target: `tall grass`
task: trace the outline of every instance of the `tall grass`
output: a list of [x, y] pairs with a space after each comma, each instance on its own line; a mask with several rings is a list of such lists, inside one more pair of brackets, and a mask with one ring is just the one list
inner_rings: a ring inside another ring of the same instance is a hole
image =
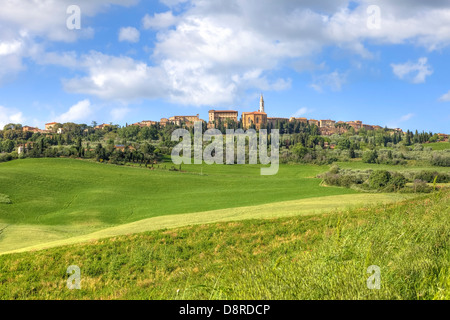
[[[194, 226], [112, 238], [85, 244], [56, 248], [43, 251], [0, 256], [0, 298], [5, 299], [383, 299], [450, 299], [450, 191], [436, 193], [397, 204], [382, 205], [321, 215], [265, 220], [254, 220]], [[70, 264], [81, 267], [81, 290], [70, 291], [66, 288], [67, 268]], [[375, 265], [381, 268], [381, 290], [367, 289], [367, 267]]]

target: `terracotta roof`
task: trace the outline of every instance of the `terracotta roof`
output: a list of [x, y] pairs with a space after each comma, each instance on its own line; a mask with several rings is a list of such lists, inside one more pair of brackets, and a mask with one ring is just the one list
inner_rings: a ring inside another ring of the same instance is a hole
[[215, 110], [210, 110], [209, 113], [213, 112], [218, 113], [238, 113], [238, 111], [228, 110], [219, 110], [221, 111]]
[[243, 115], [246, 114], [244, 115], [255, 114], [266, 115], [266, 113], [262, 112], [244, 112], [242, 113]]

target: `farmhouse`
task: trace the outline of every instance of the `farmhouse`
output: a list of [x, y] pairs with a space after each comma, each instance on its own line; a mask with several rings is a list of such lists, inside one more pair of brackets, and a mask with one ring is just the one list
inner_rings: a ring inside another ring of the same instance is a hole
[[24, 126], [23, 128], [22, 126], [22, 131], [25, 132], [31, 132], [36, 133], [42, 131], [38, 128], [28, 126]]
[[108, 124], [104, 124], [96, 126], [93, 128], [97, 130], [102, 130], [106, 128], [106, 127], [110, 127], [112, 125]]
[[57, 122], [53, 122], [45, 124], [45, 130], [52, 131], [54, 127], [58, 124], [60, 123]]
[[144, 120], [146, 121], [142, 121], [137, 123], [132, 124], [132, 126], [138, 126], [142, 128], [143, 127], [149, 127], [153, 125], [156, 125], [157, 123], [156, 121]]

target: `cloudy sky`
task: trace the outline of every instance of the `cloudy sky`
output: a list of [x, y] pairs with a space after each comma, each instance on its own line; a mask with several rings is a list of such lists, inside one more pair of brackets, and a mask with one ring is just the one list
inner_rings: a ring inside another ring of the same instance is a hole
[[100, 122], [124, 124], [176, 115], [199, 115], [205, 120], [209, 109], [235, 109], [239, 111], [254, 111], [258, 108], [260, 92], [264, 93], [267, 113], [273, 117], [301, 116], [314, 119], [361, 120], [365, 123], [438, 132], [450, 132], [450, 3], [446, 0], [355, 0], [159, 0], [2, 0], [0, 14], [0, 126], [10, 122], [42, 127], [44, 123], [53, 121], [85, 123]]

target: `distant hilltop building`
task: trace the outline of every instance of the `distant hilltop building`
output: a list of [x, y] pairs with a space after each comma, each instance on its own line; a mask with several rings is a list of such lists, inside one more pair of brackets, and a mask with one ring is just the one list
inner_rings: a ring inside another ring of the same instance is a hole
[[268, 125], [274, 126], [278, 123], [283, 122], [287, 122], [291, 120], [287, 118], [273, 117], [268, 117], [267, 120]]
[[28, 126], [24, 126], [23, 128], [22, 126], [22, 131], [25, 132], [40, 133], [44, 133], [45, 131], [46, 130], [42, 130], [38, 128]]
[[107, 127], [112, 126], [109, 124], [101, 124], [103, 125], [98, 125], [93, 128], [97, 130], [102, 130]]
[[298, 118], [292, 117], [288, 120], [291, 122], [295, 122], [295, 121], [307, 124], [308, 122], [307, 118]]
[[227, 123], [227, 122], [231, 121], [237, 123], [238, 121], [238, 111], [230, 110], [224, 110], [220, 111], [214, 110], [210, 110], [209, 113], [209, 121], [208, 126], [209, 128], [213, 128], [217, 126], [219, 122], [221, 122], [225, 124], [226, 127]]
[[156, 121], [144, 120], [146, 121], [142, 121], [137, 123], [132, 124], [132, 126], [138, 126], [142, 128], [143, 127], [149, 127], [153, 125], [156, 125], [157, 123]]
[[243, 128], [245, 129], [249, 129], [253, 127], [258, 130], [262, 128], [266, 128], [267, 127], [268, 119], [267, 115], [265, 112], [265, 105], [263, 96], [261, 93], [260, 102], [260, 106], [259, 111], [251, 112], [243, 112], [242, 115], [242, 120]]
[[439, 141], [449, 141], [449, 136], [448, 134], [438, 133], [438, 137]]
[[160, 125], [164, 127], [168, 124], [172, 124], [175, 125], [180, 126], [183, 124], [187, 125], [189, 127], [193, 127], [194, 123], [199, 121], [203, 121], [203, 120], [199, 118], [199, 114], [198, 114], [194, 116], [175, 116], [171, 117], [168, 119], [163, 117], [160, 121]]
[[314, 126], [320, 127], [320, 122], [319, 120], [311, 119], [307, 122], [311, 125], [316, 125]]
[[45, 124], [45, 130], [52, 131], [55, 126], [59, 124], [60, 123], [54, 122], [49, 123]]
[[180, 126], [183, 123], [190, 127], [192, 127], [193, 126], [195, 122], [202, 121], [199, 117], [199, 114], [198, 114], [194, 116], [176, 116], [169, 118], [169, 122], [176, 125]]

